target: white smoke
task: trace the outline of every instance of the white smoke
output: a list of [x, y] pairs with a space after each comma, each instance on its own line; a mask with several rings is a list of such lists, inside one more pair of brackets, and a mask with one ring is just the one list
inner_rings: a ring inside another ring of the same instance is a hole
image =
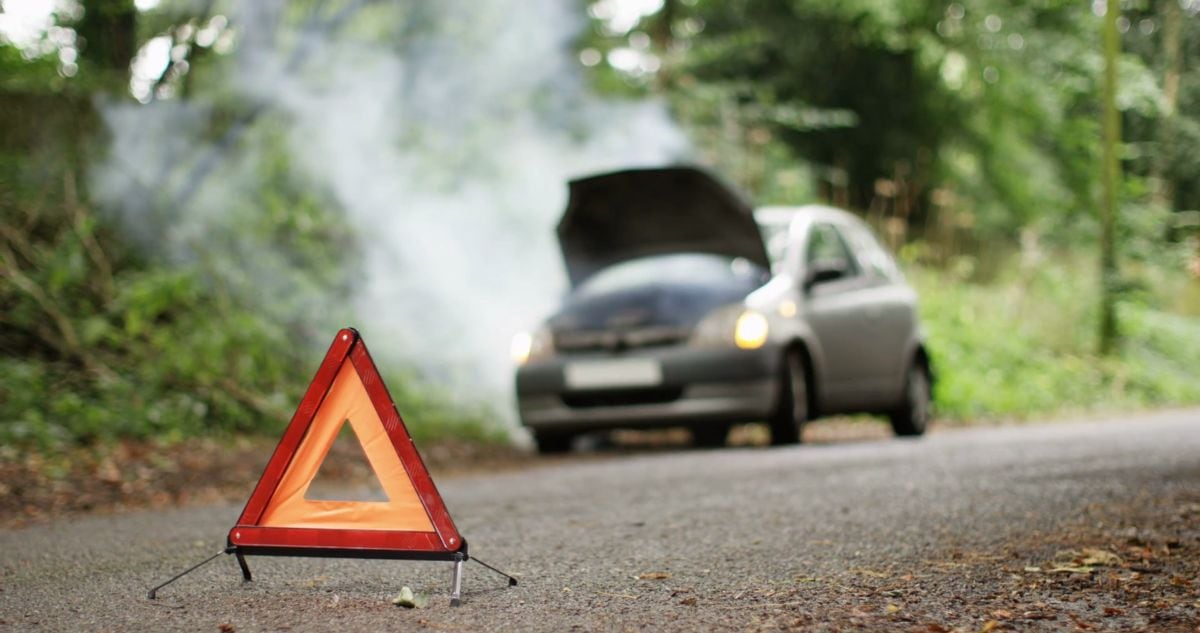
[[[304, 179], [332, 196], [361, 247], [361, 274], [351, 309], [375, 356], [417, 364], [428, 378], [470, 398], [508, 399], [513, 372], [507, 349], [513, 333], [531, 327], [553, 307], [566, 285], [553, 228], [565, 204], [568, 179], [604, 170], [675, 162], [688, 152], [687, 141], [658, 102], [609, 102], [588, 92], [572, 46], [586, 19], [579, 3], [568, 0], [512, 0], [392, 3], [353, 2], [296, 20], [282, 0], [235, 3], [228, 20], [238, 35], [229, 88], [242, 99], [284, 117], [288, 144]], [[200, 104], [160, 103], [109, 108], [106, 116], [113, 138], [113, 156], [95, 184], [96, 191], [134, 214], [134, 226], [154, 226], [136, 215], [155, 205], [133, 203], [147, 183], [172, 182], [154, 175], [166, 165], [186, 164], [193, 174], [204, 158], [179, 159], [229, 139], [205, 140], [202, 123], [209, 110]], [[182, 209], [173, 209], [157, 239], [168, 245], [196, 244], [206, 231], [228, 223], [228, 212], [251, 186], [239, 159], [225, 154]], [[278, 264], [233, 262], [268, 275]], [[243, 146], [255, 142], [253, 129], [232, 141]]]

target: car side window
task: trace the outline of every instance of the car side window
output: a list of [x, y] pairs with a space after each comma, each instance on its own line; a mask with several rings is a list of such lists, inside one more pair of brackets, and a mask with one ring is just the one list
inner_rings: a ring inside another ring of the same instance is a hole
[[833, 225], [821, 223], [811, 226], [806, 246], [806, 264], [811, 265], [816, 262], [823, 261], [840, 260], [846, 263], [848, 276], [857, 275], [859, 271], [857, 261], [850, 251], [845, 241]]
[[846, 235], [854, 242], [864, 264], [879, 277], [894, 281], [902, 278], [898, 266], [867, 227], [851, 225]]

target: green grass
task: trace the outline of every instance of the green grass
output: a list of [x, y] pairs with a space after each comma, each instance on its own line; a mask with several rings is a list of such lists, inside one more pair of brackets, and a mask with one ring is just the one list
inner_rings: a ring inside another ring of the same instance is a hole
[[[938, 380], [935, 395], [940, 418], [961, 421], [1026, 418], [1200, 403], [1200, 317], [1168, 312], [1156, 306], [1176, 306], [1175, 297], [1154, 298], [1148, 293], [1120, 302], [1118, 311], [1123, 338], [1119, 353], [1104, 358], [1097, 353], [1098, 312], [1096, 275], [1083, 263], [1064, 258], [1010, 273], [986, 284], [969, 283], [948, 272], [926, 269], [911, 270], [909, 276], [921, 295], [921, 311]], [[1195, 279], [1183, 279], [1183, 286], [1200, 284]]]

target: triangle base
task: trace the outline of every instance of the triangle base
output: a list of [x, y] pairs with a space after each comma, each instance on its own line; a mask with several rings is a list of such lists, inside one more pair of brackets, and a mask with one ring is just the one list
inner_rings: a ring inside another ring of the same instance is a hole
[[159, 590], [176, 581], [224, 554], [234, 554], [245, 582], [251, 582], [252, 576], [245, 557], [252, 555], [265, 556], [320, 557], [439, 561], [454, 562], [454, 568], [450, 606], [456, 607], [461, 605], [461, 584], [463, 563], [469, 560], [474, 560], [482, 566], [506, 578], [508, 587], [518, 586], [518, 579], [479, 559], [472, 559], [469, 554], [467, 544], [464, 540], [459, 551], [450, 552], [442, 551], [418, 552], [410, 551], [296, 547], [236, 546], [229, 544], [225, 549], [198, 563], [149, 590], [147, 598], [155, 601]]
[[[456, 607], [461, 605], [461, 583], [463, 563], [469, 559], [467, 544], [464, 539], [459, 551], [414, 551], [410, 550], [318, 547], [242, 546], [229, 545], [224, 553], [235, 554], [245, 582], [251, 581], [252, 577], [245, 559], [248, 555], [267, 556], [351, 558], [401, 560], [445, 561], [454, 563], [450, 606]], [[149, 596], [154, 598], [154, 589]]]
[[348, 558], [394, 560], [445, 561], [469, 560], [465, 544], [463, 548], [455, 552], [441, 551], [405, 551], [380, 549], [291, 547], [271, 546], [229, 546], [225, 552], [245, 556], [310, 557], [323, 558]]
[[450, 556], [459, 551], [465, 551], [465, 539], [461, 540], [457, 551], [444, 546], [436, 533], [424, 532], [338, 529], [325, 529], [238, 525], [228, 533], [228, 546], [242, 549], [264, 549], [314, 550], [316, 556], [323, 556], [322, 551], [338, 550], [381, 553], [377, 557], [386, 558], [388, 552], [394, 553], [397, 559], [404, 558], [406, 554], [438, 554]]

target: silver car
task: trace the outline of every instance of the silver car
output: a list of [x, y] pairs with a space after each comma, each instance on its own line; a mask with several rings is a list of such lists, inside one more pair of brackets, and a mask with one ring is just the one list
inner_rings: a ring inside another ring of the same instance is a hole
[[558, 311], [533, 333], [518, 335], [513, 344], [519, 414], [543, 453], [566, 451], [579, 433], [620, 428], [687, 426], [700, 446], [722, 446], [733, 423], [766, 421], [774, 444], [798, 443], [805, 422], [824, 415], [861, 412], [888, 415], [897, 435], [922, 435], [930, 413], [932, 372], [916, 310], [916, 297], [891, 257], [864, 223], [847, 212], [825, 206], [777, 207], [753, 210], [743, 199], [703, 170], [687, 167], [619, 171], [574, 181], [558, 233], [571, 288]]

